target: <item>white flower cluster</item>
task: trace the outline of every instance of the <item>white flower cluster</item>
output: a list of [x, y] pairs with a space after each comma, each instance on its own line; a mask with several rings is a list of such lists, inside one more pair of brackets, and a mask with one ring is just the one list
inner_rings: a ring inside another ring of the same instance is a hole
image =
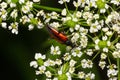
[[[113, 59], [117, 59], [119, 63], [120, 53], [120, 42], [119, 44], [120, 36], [120, 0], [74, 0], [76, 1], [68, 0], [58, 0], [59, 5], [60, 4], [64, 4], [66, 6], [58, 13], [54, 11], [53, 11], [49, 13], [46, 13], [42, 10], [36, 15], [42, 17], [45, 24], [48, 24], [55, 29], [59, 31], [63, 31], [71, 42], [71, 44], [76, 45], [73, 47], [66, 44], [67, 45], [66, 50], [64, 53], [60, 50], [59, 46], [51, 46], [51, 48], [50, 52], [49, 57], [42, 61], [38, 60], [40, 67], [37, 73], [38, 74], [45, 74], [47, 78], [47, 80], [71, 80], [76, 78], [88, 80], [96, 80], [95, 77], [98, 74], [94, 75], [96, 74], [90, 69], [94, 69], [94, 64], [98, 64], [98, 65], [105, 73], [105, 69], [107, 68], [107, 72], [106, 76], [108, 76], [109, 80], [116, 80], [118, 79], [117, 75], [120, 76], [119, 68], [113, 66], [112, 61]], [[72, 2], [73, 5], [75, 9], [75, 11], [69, 10], [69, 7], [72, 5], [68, 6]], [[25, 19], [28, 17], [23, 17], [23, 23], [29, 22], [31, 21], [26, 21], [29, 19]], [[97, 57], [97, 63], [94, 63], [94, 61]], [[90, 70], [89, 72], [85, 71], [83, 71], [87, 69]], [[34, 17], [29, 17], [30, 20], [34, 19], [32, 18]], [[34, 28], [30, 26], [30, 30]], [[117, 66], [120, 66], [117, 62]], [[63, 42], [66, 43], [67, 41]], [[51, 54], [53, 57], [50, 56]], [[36, 64], [36, 61], [35, 63], [32, 64]], [[5, 18], [4, 15], [3, 18]], [[60, 10], [55, 10], [58, 11]], [[53, 75], [56, 74], [55, 76]]]
[[[34, 16], [33, 16], [35, 12], [37, 15], [37, 12], [33, 11], [33, 5], [34, 3], [38, 3], [41, 1], [39, 0], [35, 0], [31, 1], [27, 0], [28, 1], [24, 0], [16, 0], [18, 1], [14, 0], [16, 1], [11, 0], [7, 0], [5, 1], [1, 1], [0, 4], [0, 18], [1, 16], [0, 21], [0, 23], [1, 27], [6, 28], [7, 28], [14, 34], [18, 34], [18, 26], [19, 26], [18, 24], [22, 24], [21, 23], [25, 26], [26, 23], [29, 23], [28, 28], [28, 30], [32, 30], [34, 27], [35, 26], [39, 27], [37, 28], [40, 29], [43, 27], [43, 23], [41, 21], [36, 15]], [[15, 26], [16, 23], [17, 25]], [[13, 25], [14, 24], [14, 27]]]

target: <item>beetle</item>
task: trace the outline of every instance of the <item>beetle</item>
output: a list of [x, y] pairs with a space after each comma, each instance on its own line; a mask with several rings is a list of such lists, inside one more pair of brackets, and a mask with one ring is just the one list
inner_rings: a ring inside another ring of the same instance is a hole
[[52, 37], [58, 41], [59, 42], [64, 44], [68, 46], [71, 46], [73, 48], [76, 46], [70, 41], [66, 35], [61, 32], [58, 31], [54, 28], [47, 24], [46, 26], [48, 31]]

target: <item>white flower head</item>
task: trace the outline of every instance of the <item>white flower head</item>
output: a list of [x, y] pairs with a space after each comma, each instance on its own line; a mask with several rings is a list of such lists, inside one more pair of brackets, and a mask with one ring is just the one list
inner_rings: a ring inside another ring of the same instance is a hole
[[40, 0], [33, 0], [33, 2], [40, 2]]
[[72, 50], [72, 54], [74, 57], [78, 56], [76, 57], [81, 57], [83, 53], [81, 52], [81, 48], [79, 47], [75, 48]]
[[45, 74], [46, 76], [50, 78], [52, 75], [50, 71], [46, 71]]
[[45, 72], [46, 68], [45, 66], [41, 66], [40, 68], [39, 66], [39, 70], [40, 74], [43, 74]]
[[70, 59], [70, 67], [76, 66], [75, 65], [77, 62], [76, 61], [72, 59], [71, 61]]
[[32, 24], [31, 23], [28, 27], [29, 32], [30, 31], [34, 29], [34, 25]]
[[87, 49], [86, 54], [90, 56], [92, 56], [93, 52], [93, 50], [91, 49]]
[[66, 61], [70, 60], [71, 56], [70, 53], [65, 53], [63, 57], [64, 60]]
[[81, 62], [82, 68], [92, 68], [93, 66], [93, 64], [91, 60], [89, 60], [83, 59]]
[[18, 16], [18, 12], [17, 9], [14, 9], [11, 13], [10, 15], [12, 18], [16, 18]]
[[61, 53], [60, 48], [59, 50], [59, 46], [54, 47], [52, 44], [51, 49], [51, 54], [56, 55], [60, 55]]
[[75, 30], [79, 30], [80, 26], [81, 25], [75, 25]]
[[61, 13], [61, 15], [66, 16], [67, 12], [65, 8], [64, 8]]
[[31, 61], [30, 63], [30, 67], [32, 67], [37, 68], [38, 66], [37, 62], [35, 61]]
[[81, 1], [79, 0], [76, 2], [77, 1], [73, 1], [73, 5], [76, 7], [79, 7], [81, 5]]
[[118, 43], [114, 46], [118, 49], [120, 49], [120, 43]]
[[7, 23], [6, 22], [2, 22], [1, 25], [1, 27], [6, 29], [7, 27]]
[[80, 79], [84, 79], [85, 77], [85, 73], [83, 72], [78, 72], [78, 76]]
[[106, 59], [107, 57], [108, 56], [104, 53], [101, 54], [101, 59]]
[[85, 80], [87, 78], [91, 80], [94, 80], [95, 78], [95, 74], [90, 72], [91, 73], [89, 73], [85, 75]]
[[39, 58], [44, 59], [46, 58], [46, 56], [41, 54], [42, 53], [36, 53], [35, 55], [35, 59], [38, 60]]
[[76, 12], [76, 17], [79, 18], [82, 16], [82, 13], [79, 11]]
[[11, 8], [16, 7], [16, 4], [11, 2], [10, 5]]
[[100, 68], [103, 69], [105, 68], [106, 62], [104, 61], [100, 61], [99, 64]]
[[59, 59], [56, 59], [55, 63], [58, 65], [61, 65], [62, 63], [63, 62]]
[[104, 49], [103, 47], [103, 52], [108, 52], [108, 48], [106, 46]]
[[120, 58], [120, 52], [116, 51], [115, 50], [112, 54], [114, 58]]
[[68, 2], [69, 4], [70, 0], [59, 0], [58, 3], [63, 4], [64, 2]]
[[25, 3], [25, 0], [19, 0], [19, 4], [21, 4]]
[[72, 73], [70, 74], [74, 73], [75, 69], [75, 67], [70, 67], [69, 69], [69, 73]]
[[7, 8], [7, 3], [6, 2], [2, 2], [1, 4], [0, 2], [0, 6], [2, 9]]

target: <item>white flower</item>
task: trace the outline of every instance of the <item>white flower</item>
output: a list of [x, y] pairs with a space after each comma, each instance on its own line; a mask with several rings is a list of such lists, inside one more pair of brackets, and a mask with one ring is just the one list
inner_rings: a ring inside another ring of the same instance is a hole
[[59, 15], [57, 12], [54, 11], [50, 13], [51, 20], [52, 19], [58, 19]]
[[106, 59], [107, 57], [108, 56], [104, 53], [101, 54], [101, 59]]
[[39, 58], [44, 59], [46, 58], [46, 55], [42, 55], [41, 53], [36, 53], [35, 55], [35, 59], [38, 60]]
[[71, 74], [75, 71], [75, 67], [70, 67], [69, 69], [69, 73], [71, 73]]
[[22, 12], [26, 14], [27, 13], [30, 11], [30, 7], [28, 6], [22, 6]]
[[93, 66], [93, 64], [91, 60], [89, 60], [83, 59], [81, 62], [82, 68], [92, 68]]
[[96, 19], [99, 19], [99, 14], [95, 14], [93, 17]]
[[58, 3], [63, 4], [65, 2], [70, 2], [70, 0], [59, 0]]
[[6, 22], [2, 22], [1, 25], [1, 27], [6, 29], [7, 27], [7, 23]]
[[16, 7], [16, 4], [11, 2], [10, 5], [11, 8]]
[[45, 66], [41, 66], [40, 68], [39, 66], [39, 70], [40, 74], [44, 73], [46, 69], [46, 67]]
[[72, 50], [72, 54], [74, 57], [78, 56], [76, 57], [81, 57], [83, 53], [81, 52], [81, 48], [79, 47], [75, 48]]
[[65, 53], [63, 57], [64, 60], [66, 61], [70, 60], [71, 56], [69, 53]]
[[101, 48], [97, 45], [95, 45], [95, 49], [98, 50]]
[[120, 29], [120, 27], [116, 24], [112, 25], [112, 28], [113, 30], [118, 32]]
[[75, 66], [76, 62], [76, 61], [72, 59], [71, 61], [70, 59], [70, 67], [71, 67]]
[[114, 69], [108, 69], [107, 72], [107, 76], [110, 77], [116, 76], [118, 73], [118, 71]]
[[29, 31], [34, 29], [34, 25], [32, 24], [31, 23], [28, 27], [28, 29]]
[[0, 15], [2, 19], [2, 20], [6, 20], [8, 12], [7, 14], [7, 11], [4, 9], [0, 9]]
[[83, 35], [82, 34], [80, 42], [81, 46], [81, 47], [85, 48], [87, 46], [88, 40], [87, 36]]
[[95, 21], [95, 23], [91, 24], [90, 29], [90, 31], [91, 33], [98, 32], [99, 29], [100, 31], [101, 27], [101, 25], [97, 22], [99, 21]]
[[75, 30], [73, 28], [69, 28], [70, 32], [73, 32]]
[[73, 1], [73, 5], [76, 7], [79, 7], [81, 3], [81, 1], [79, 0], [76, 2], [77, 1]]
[[18, 34], [18, 23], [16, 22], [12, 23], [11, 23], [9, 27], [8, 25], [8, 29], [11, 30], [12, 33], [14, 34]]
[[78, 72], [78, 76], [80, 79], [84, 79], [85, 77], [85, 73], [83, 72]]
[[120, 43], [118, 43], [114, 46], [118, 49], [120, 49]]
[[80, 27], [79, 31], [82, 36], [87, 34], [88, 33], [88, 29], [86, 29], [82, 27]]
[[15, 9], [11, 12], [10, 16], [13, 18], [16, 18], [18, 16], [17, 9]]
[[77, 18], [80, 18], [82, 15], [83, 14], [79, 11], [77, 11], [75, 15], [76, 15]]
[[95, 42], [95, 44], [98, 44], [100, 40], [98, 39], [96, 39]]
[[103, 27], [102, 30], [104, 32], [106, 32], [110, 29], [107, 27]]
[[120, 6], [120, 0], [111, 0], [111, 4], [112, 3], [118, 6], [119, 4]]
[[26, 7], [27, 6], [31, 8], [32, 8], [33, 2], [31, 1], [27, 1], [26, 3]]
[[101, 68], [102, 69], [104, 69], [106, 62], [105, 61], [101, 61], [100, 60], [99, 65]]
[[107, 46], [111, 46], [111, 42], [109, 41], [107, 41]]
[[79, 30], [80, 26], [81, 25], [75, 25], [75, 30]]
[[45, 62], [44, 63], [45, 66], [54, 66], [55, 65], [55, 61], [48, 59], [50, 60], [48, 60]]
[[108, 52], [108, 48], [106, 46], [104, 49], [103, 47], [103, 52]]
[[100, 9], [100, 13], [105, 13], [106, 11], [106, 9], [102, 8], [104, 9]]
[[102, 40], [105, 41], [109, 38], [106, 36], [102, 36]]
[[53, 47], [55, 46], [51, 46], [51, 54], [56, 55], [60, 55], [61, 53], [60, 48], [59, 50], [59, 46]]
[[30, 20], [25, 14], [23, 17], [22, 15], [22, 19], [21, 17], [20, 22], [22, 22], [22, 24], [24, 24], [31, 21]]
[[33, 0], [33, 2], [40, 2], [40, 0]]
[[42, 21], [38, 21], [37, 27], [38, 29], [42, 29], [44, 27], [43, 23], [40, 22]]
[[54, 29], [59, 29], [57, 28], [61, 26], [60, 25], [59, 22], [54, 22], [50, 24], [50, 26], [56, 28]]
[[85, 79], [87, 79], [87, 78], [91, 80], [95, 79], [95, 74], [90, 72], [91, 73], [89, 73], [85, 75]]
[[74, 44], [77, 40], [78, 41], [79, 36], [80, 37], [79, 33], [74, 33], [72, 38], [71, 39], [71, 40]]
[[93, 50], [91, 49], [87, 49], [86, 54], [90, 56], [92, 56], [93, 52]]
[[46, 71], [45, 74], [46, 76], [50, 78], [52, 75], [50, 71]]
[[61, 65], [62, 63], [63, 62], [59, 59], [56, 59], [55, 63], [58, 65]]
[[0, 2], [0, 6], [2, 9], [7, 8], [7, 3], [6, 2], [2, 2], [1, 4]]
[[67, 76], [67, 80], [72, 80], [71, 75], [68, 71], [66, 74]]
[[56, 77], [52, 80], [58, 80], [58, 78]]
[[66, 16], [67, 13], [66, 8], [64, 8], [61, 13], [61, 15]]
[[30, 63], [30, 67], [32, 67], [37, 68], [38, 66], [37, 62], [35, 61], [31, 61]]
[[25, 0], [19, 0], [20, 5], [21, 4], [25, 3]]
[[18, 30], [16, 29], [12, 29], [11, 33], [12, 32], [14, 34], [18, 34]]
[[107, 30], [106, 35], [110, 36], [114, 33], [112, 31], [108, 31]]
[[31, 12], [29, 15], [28, 13], [28, 17], [31, 19], [35, 17], [34, 16]]
[[115, 50], [112, 54], [114, 58], [120, 58], [120, 52], [116, 51]]

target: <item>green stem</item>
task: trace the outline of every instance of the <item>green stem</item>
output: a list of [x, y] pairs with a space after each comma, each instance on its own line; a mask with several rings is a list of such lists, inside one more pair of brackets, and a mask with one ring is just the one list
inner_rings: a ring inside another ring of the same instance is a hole
[[118, 58], [117, 57], [117, 61], [118, 73], [118, 80], [120, 80], [120, 59]]
[[37, 4], [33, 4], [33, 7], [46, 10], [51, 11], [61, 12], [63, 10], [61, 9], [56, 8], [45, 6], [39, 5]]
[[100, 52], [99, 50], [96, 55], [92, 58], [92, 61], [95, 59]]

